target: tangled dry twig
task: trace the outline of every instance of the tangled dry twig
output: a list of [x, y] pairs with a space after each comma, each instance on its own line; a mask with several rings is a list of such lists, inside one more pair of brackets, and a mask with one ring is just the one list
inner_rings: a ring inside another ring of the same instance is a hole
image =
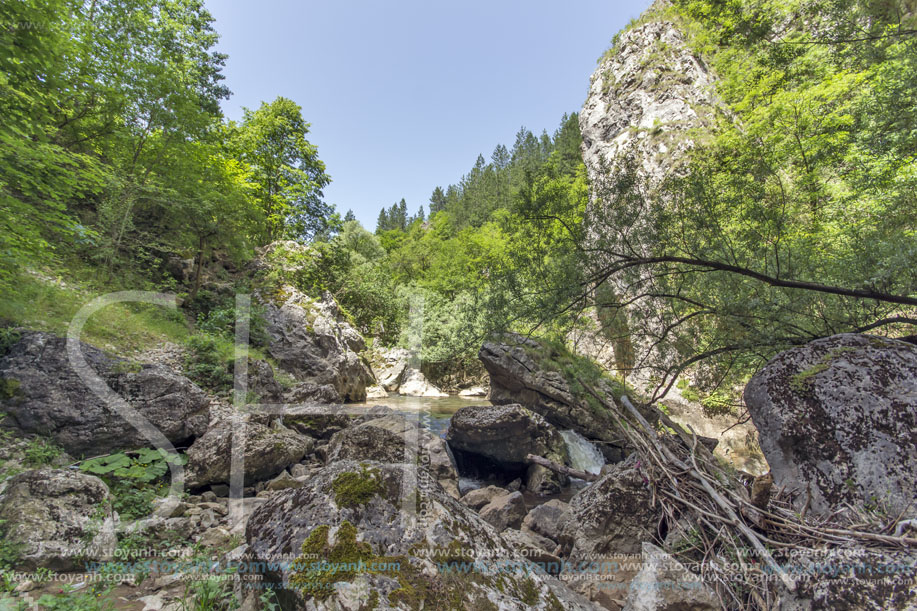
[[[917, 539], [902, 535], [900, 518], [884, 524], [857, 511], [839, 512], [848, 517], [813, 518], [796, 511], [782, 489], [766, 498], [764, 503], [753, 504], [745, 479], [718, 459], [703, 445], [690, 427], [686, 430], [653, 405], [642, 405], [642, 410], [661, 424], [658, 431], [625, 395], [614, 405], [580, 379], [583, 388], [606, 408], [640, 459], [640, 465], [652, 491], [653, 502], [659, 504], [667, 524], [691, 535], [676, 549], [668, 548], [676, 560], [697, 568], [700, 578], [715, 591], [724, 609], [775, 609], [778, 600], [798, 590], [798, 580], [776, 557], [816, 555], [838, 548], [863, 549], [878, 552], [899, 552], [917, 547]], [[882, 534], [893, 529], [895, 534]]]

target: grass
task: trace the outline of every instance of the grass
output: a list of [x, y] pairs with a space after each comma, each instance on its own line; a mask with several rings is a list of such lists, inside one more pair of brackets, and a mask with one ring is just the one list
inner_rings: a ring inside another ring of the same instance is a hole
[[[43, 275], [28, 273], [17, 279], [14, 290], [10, 290], [0, 304], [0, 320], [11, 326], [18, 326], [65, 335], [74, 315], [93, 299], [108, 292], [76, 280], [53, 278]], [[119, 303], [105, 307], [90, 317], [83, 330], [82, 341], [123, 356], [134, 354], [146, 348], [167, 342], [180, 343], [189, 335], [188, 326], [181, 312], [160, 306], [136, 303]]]
[[586, 386], [601, 393], [601, 382], [611, 389], [614, 399], [618, 400], [624, 394], [636, 399], [634, 391], [621, 380], [612, 376], [592, 359], [573, 353], [561, 342], [538, 337], [539, 349], [525, 345], [525, 350], [540, 364], [547, 369], [557, 370], [565, 379], [572, 395], [579, 401], [589, 406], [595, 412], [605, 412], [605, 407], [586, 390]]

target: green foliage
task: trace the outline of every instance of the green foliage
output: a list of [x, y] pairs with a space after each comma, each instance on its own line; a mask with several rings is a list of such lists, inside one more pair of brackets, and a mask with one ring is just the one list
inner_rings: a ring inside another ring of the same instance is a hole
[[[70, 270], [66, 284], [58, 279], [21, 275], [16, 277], [16, 291], [7, 291], [0, 303], [0, 319], [7, 320], [18, 326], [64, 334], [77, 311], [102, 291], [93, 282], [81, 280], [81, 276], [91, 272], [83, 267]], [[120, 303], [106, 307], [95, 314], [86, 323], [82, 341], [123, 354], [127, 354], [166, 342], [180, 343], [189, 333], [180, 312], [158, 306], [130, 303]]]
[[76, 590], [72, 585], [65, 585], [60, 594], [44, 594], [37, 601], [40, 608], [50, 611], [110, 611], [115, 609], [116, 607], [110, 596], [113, 586], [93, 583], [86, 591]]
[[238, 601], [233, 591], [232, 581], [225, 575], [217, 575], [187, 583], [181, 603], [181, 611], [228, 611], [238, 608]]
[[[224, 304], [212, 308], [205, 312], [200, 312], [197, 316], [196, 330], [203, 334], [218, 336], [231, 340], [235, 338], [236, 310], [234, 304]], [[266, 322], [264, 318], [264, 308], [260, 304], [252, 303], [250, 308], [249, 327], [249, 342], [255, 346], [266, 346], [269, 341]]]
[[582, 263], [615, 287], [627, 286], [643, 297], [627, 306], [626, 330], [644, 335], [654, 350], [635, 359], [667, 380], [677, 376], [689, 358], [708, 361], [698, 388], [731, 387], [741, 383], [777, 351], [828, 335], [875, 327], [893, 335], [908, 333], [908, 327], [888, 321], [913, 315], [917, 262], [913, 160], [917, 106], [912, 95], [917, 54], [917, 38], [903, 35], [916, 20], [901, 2], [874, 3], [810, 0], [788, 3], [751, 1], [677, 0], [646, 18], [674, 21], [685, 34], [689, 46], [717, 75], [716, 94], [729, 110], [715, 115], [698, 108], [708, 125], [688, 134], [695, 146], [677, 170], [658, 185], [641, 176], [639, 159], [622, 159], [613, 174], [596, 183], [598, 198], [592, 240], [581, 242], [593, 251]]
[[634, 398], [634, 393], [621, 381], [612, 377], [593, 360], [574, 353], [561, 341], [539, 338], [537, 348], [523, 343], [524, 349], [539, 363], [548, 370], [558, 371], [564, 378], [573, 396], [596, 412], [601, 412], [607, 410], [592, 394], [587, 391], [587, 387], [599, 393], [606, 389], [610, 391], [613, 398], [617, 399], [626, 394]]
[[219, 391], [227, 391], [232, 387], [233, 377], [229, 367], [231, 357], [227, 356], [216, 338], [205, 334], [195, 334], [188, 337], [187, 343], [188, 353], [186, 357], [184, 369], [185, 374], [196, 383], [204, 388]]
[[0, 356], [5, 356], [11, 349], [21, 338], [21, 333], [18, 329], [10, 328], [0, 327]]
[[317, 148], [305, 138], [310, 125], [303, 120], [300, 107], [289, 99], [279, 97], [270, 103], [263, 103], [258, 110], [246, 109], [241, 125], [229, 124], [233, 134], [233, 145], [239, 152], [242, 160], [249, 165], [254, 183], [254, 198], [267, 222], [262, 241], [269, 242], [283, 236], [305, 240], [324, 230], [331, 208], [321, 200], [322, 190], [331, 180], [325, 172], [325, 164], [318, 159]]
[[128, 479], [146, 483], [152, 482], [166, 474], [169, 469], [168, 464], [184, 464], [186, 458], [180, 455], [173, 455], [157, 450], [149, 448], [143, 448], [138, 450], [118, 453], [86, 460], [79, 464], [81, 470], [94, 475]]
[[52, 464], [63, 452], [61, 448], [49, 440], [41, 437], [36, 437], [30, 440], [24, 451], [24, 464], [31, 468], [36, 468]]
[[[0, 594], [11, 591], [18, 585], [12, 579], [10, 575], [10, 571], [17, 570], [20, 566], [20, 559], [22, 551], [22, 544], [15, 542], [7, 534], [5, 520], [0, 520]], [[0, 602], [4, 602], [1, 598]]]
[[85, 460], [79, 465], [82, 471], [101, 477], [108, 484], [114, 498], [112, 507], [124, 519], [136, 519], [149, 515], [152, 511], [152, 501], [165, 492], [163, 484], [157, 484], [169, 471], [169, 464], [185, 464], [187, 458], [182, 455], [172, 455], [149, 448], [143, 448], [135, 451], [122, 452]]

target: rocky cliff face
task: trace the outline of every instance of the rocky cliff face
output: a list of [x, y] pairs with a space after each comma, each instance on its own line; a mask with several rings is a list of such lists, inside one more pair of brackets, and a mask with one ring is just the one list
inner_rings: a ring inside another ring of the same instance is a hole
[[584, 160], [593, 184], [602, 184], [612, 169], [628, 156], [633, 157], [640, 172], [657, 184], [669, 174], [693, 145], [688, 131], [708, 124], [716, 101], [712, 92], [714, 78], [703, 62], [688, 49], [684, 35], [673, 22], [663, 18], [653, 20], [663, 3], [657, 2], [641, 17], [647, 22], [622, 33], [613, 48], [607, 53], [592, 76], [589, 94], [579, 117], [583, 141]]

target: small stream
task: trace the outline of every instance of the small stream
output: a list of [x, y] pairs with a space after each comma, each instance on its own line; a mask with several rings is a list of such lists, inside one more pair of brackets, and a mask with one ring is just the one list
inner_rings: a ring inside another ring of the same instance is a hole
[[396, 395], [390, 395], [387, 399], [372, 399], [363, 404], [369, 407], [377, 405], [389, 406], [393, 411], [413, 418], [418, 416], [422, 426], [443, 437], [449, 425], [452, 415], [461, 408], [473, 405], [492, 405], [488, 400], [479, 398], [465, 398], [456, 396], [442, 397], [412, 397]]
[[[487, 399], [452, 396], [446, 397], [410, 397], [390, 394], [386, 399], [372, 399], [362, 404], [368, 407], [379, 405], [387, 406], [397, 413], [413, 418], [419, 418], [421, 425], [443, 438], [449, 426], [452, 415], [462, 407], [492, 405]], [[593, 444], [572, 430], [560, 431], [566, 444], [572, 467], [589, 473], [598, 474], [605, 463], [604, 456]], [[546, 502], [554, 498], [567, 501], [587, 484], [582, 480], [571, 478], [571, 485], [558, 494], [547, 496], [536, 496], [525, 492], [526, 502], [529, 507]], [[499, 485], [500, 482], [466, 477], [460, 477], [459, 486], [462, 493], [493, 483]]]

